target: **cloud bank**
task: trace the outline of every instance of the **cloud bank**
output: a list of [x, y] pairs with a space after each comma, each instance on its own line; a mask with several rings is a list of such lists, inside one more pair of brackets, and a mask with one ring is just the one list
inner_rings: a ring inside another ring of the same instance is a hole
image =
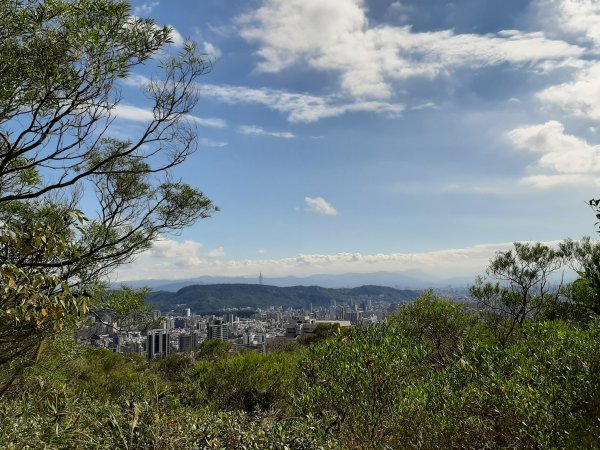
[[[201, 256], [202, 245], [191, 240], [183, 243], [167, 240], [158, 243], [150, 250], [141, 254], [135, 262], [119, 268], [115, 281], [150, 279], [180, 279], [207, 275], [218, 276], [255, 276], [260, 272], [272, 276], [306, 276], [314, 274], [361, 273], [371, 273], [381, 271], [398, 272], [408, 270], [418, 270], [447, 277], [460, 276], [472, 276], [483, 273], [490, 259], [499, 251], [506, 251], [513, 247], [512, 243], [487, 244], [463, 248], [416, 253], [366, 254], [355, 252], [331, 254], [301, 254], [294, 257], [277, 259], [253, 259], [217, 261], [209, 254], [205, 257]], [[547, 242], [548, 245], [554, 245], [558, 242]]]

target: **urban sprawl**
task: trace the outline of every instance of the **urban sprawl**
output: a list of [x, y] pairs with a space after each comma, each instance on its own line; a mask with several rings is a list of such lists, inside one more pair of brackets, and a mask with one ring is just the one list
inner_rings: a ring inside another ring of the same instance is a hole
[[[372, 324], [384, 320], [390, 312], [394, 311], [397, 305], [375, 298], [363, 296], [363, 298], [351, 299], [345, 304], [336, 304], [335, 300], [327, 307], [295, 309], [272, 306], [267, 309], [255, 309], [249, 308], [221, 311], [222, 315], [197, 315], [187, 307], [163, 313], [156, 309], [138, 323], [120, 323], [114, 320], [110, 311], [100, 311], [96, 313], [91, 323], [78, 330], [78, 341], [92, 346], [105, 348], [118, 353], [143, 355], [149, 359], [163, 358], [173, 353], [198, 350], [205, 340], [218, 340], [228, 342], [232, 352], [238, 352], [244, 349], [252, 349], [264, 353], [293, 341], [308, 337], [321, 325], [336, 326], [342, 328], [358, 324]], [[146, 327], [148, 323], [152, 324], [151, 328]]]

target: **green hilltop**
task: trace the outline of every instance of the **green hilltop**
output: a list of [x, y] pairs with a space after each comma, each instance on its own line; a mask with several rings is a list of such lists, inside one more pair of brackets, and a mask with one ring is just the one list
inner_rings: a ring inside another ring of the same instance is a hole
[[419, 291], [413, 290], [401, 290], [389, 287], [368, 285], [355, 288], [341, 288], [337, 289], [314, 286], [302, 286], [282, 287], [254, 284], [214, 284], [212, 285], [193, 285], [183, 288], [176, 292], [158, 291], [150, 293], [147, 300], [149, 304], [158, 309], [165, 310], [171, 309], [175, 306], [186, 306], [196, 313], [208, 313], [230, 308], [267, 308], [271, 306], [277, 306], [297, 308], [306, 308], [310, 306], [328, 306], [334, 301], [340, 304], [359, 303], [368, 299], [384, 301], [395, 304], [415, 299], [419, 296]]

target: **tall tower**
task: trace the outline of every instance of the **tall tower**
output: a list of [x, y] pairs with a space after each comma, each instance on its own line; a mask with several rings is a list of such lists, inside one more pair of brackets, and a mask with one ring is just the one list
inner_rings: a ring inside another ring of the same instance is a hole
[[169, 332], [166, 330], [152, 330], [147, 332], [147, 343], [146, 347], [147, 353], [147, 358], [149, 359], [166, 358], [169, 354]]
[[260, 272], [258, 281], [259, 283], [259, 285], [263, 285], [263, 279], [262, 272]]

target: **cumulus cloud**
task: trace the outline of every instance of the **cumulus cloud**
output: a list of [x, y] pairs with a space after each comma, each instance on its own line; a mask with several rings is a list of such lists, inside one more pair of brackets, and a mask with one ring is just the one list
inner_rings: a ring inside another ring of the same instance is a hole
[[538, 188], [553, 188], [566, 185], [578, 185], [599, 186], [600, 164], [600, 146], [592, 144], [580, 137], [566, 133], [563, 122], [573, 118], [589, 121], [600, 121], [600, 106], [596, 100], [600, 97], [600, 62], [595, 59], [600, 49], [600, 2], [589, 0], [534, 0], [533, 5], [537, 11], [539, 22], [549, 35], [563, 39], [570, 40], [586, 48], [585, 58], [566, 60], [557, 63], [555, 67], [570, 66], [570, 80], [565, 82], [548, 86], [536, 94], [541, 110], [554, 120], [549, 120], [544, 124], [523, 126], [508, 133], [508, 137], [517, 148], [539, 155], [537, 161], [528, 168], [528, 175], [523, 178], [523, 182]]
[[172, 42], [172, 44], [176, 47], [183, 47], [184, 44], [186, 40], [176, 28], [170, 25], [168, 25], [171, 30], [170, 38]]
[[600, 146], [590, 144], [584, 140], [573, 135], [566, 134], [564, 125], [557, 121], [549, 121], [544, 124], [522, 127], [511, 131], [506, 135], [517, 148], [539, 154], [537, 162], [529, 169], [533, 173], [525, 178], [524, 181], [534, 186], [542, 188], [550, 188], [565, 184], [598, 184], [597, 180], [600, 173]]
[[180, 243], [173, 240], [165, 239], [154, 242], [153, 247], [140, 255], [140, 259], [167, 259], [176, 265], [182, 266], [199, 264], [201, 260], [198, 255], [204, 246], [197, 242], [190, 240]]
[[600, 3], [594, 0], [536, 0], [534, 3], [539, 15], [540, 20], [547, 28], [548, 32], [558, 36], [567, 35], [575, 37], [578, 42], [585, 40], [596, 46], [600, 45]]
[[598, 100], [600, 97], [600, 62], [596, 62], [587, 66], [586, 68], [575, 73], [572, 81], [548, 87], [537, 94], [537, 98], [546, 107], [552, 107], [567, 115], [596, 121], [600, 121], [600, 103]]
[[206, 41], [203, 42], [203, 47], [202, 52], [207, 55], [210, 59], [219, 59], [222, 55], [222, 54], [221, 50], [211, 43]]
[[584, 49], [560, 40], [550, 40], [542, 33], [527, 33], [515, 30], [504, 31], [494, 35], [456, 34], [450, 30], [430, 32], [413, 32], [410, 26], [393, 26], [387, 25], [369, 26], [362, 0], [264, 0], [262, 7], [236, 18], [241, 34], [246, 40], [260, 45], [257, 53], [261, 60], [257, 69], [266, 72], [279, 72], [296, 64], [303, 64], [314, 69], [339, 73], [342, 89], [356, 98], [390, 98], [393, 92], [392, 81], [415, 77], [435, 77], [460, 67], [475, 68], [505, 63], [534, 66], [545, 62], [544, 71], [552, 68], [552, 63], [559, 64], [564, 60], [581, 57]]
[[277, 132], [267, 131], [258, 126], [250, 125], [243, 125], [245, 126], [240, 126], [238, 130], [241, 134], [248, 135], [267, 136], [287, 139], [291, 139], [297, 137], [293, 133], [289, 132]]
[[[427, 252], [408, 253], [366, 254], [354, 252], [331, 254], [302, 254], [292, 257], [277, 259], [253, 259], [218, 261], [211, 259], [203, 260], [192, 256], [190, 241], [181, 244], [171, 241], [162, 245], [177, 250], [166, 259], [149, 258], [147, 252], [131, 264], [121, 267], [116, 278], [119, 281], [146, 279], [180, 279], [202, 275], [225, 276], [255, 276], [258, 272], [267, 273], [272, 277], [278, 276], [347, 273], [371, 273], [381, 271], [390, 271], [420, 270], [430, 274], [441, 273], [448, 277], [455, 276], [472, 276], [483, 271], [496, 252], [509, 250], [513, 247], [512, 243], [489, 244]], [[547, 245], [556, 245], [558, 242], [546, 242]], [[202, 246], [196, 243], [196, 252]], [[186, 246], [190, 248], [187, 252], [181, 248]]]
[[230, 104], [255, 104], [262, 105], [272, 110], [287, 114], [288, 121], [307, 123], [315, 122], [325, 118], [335, 117], [354, 112], [371, 112], [383, 114], [393, 118], [399, 116], [405, 109], [404, 105], [378, 101], [345, 101], [336, 96], [330, 96], [320, 97], [307, 94], [293, 93], [281, 90], [266, 88], [255, 89], [240, 86], [218, 85], [206, 85], [199, 86], [199, 91], [202, 96]]
[[320, 197], [310, 198], [312, 197], [305, 197], [305, 203], [307, 206], [306, 211], [314, 214], [332, 216], [337, 215], [336, 209], [328, 202], [324, 198]]

